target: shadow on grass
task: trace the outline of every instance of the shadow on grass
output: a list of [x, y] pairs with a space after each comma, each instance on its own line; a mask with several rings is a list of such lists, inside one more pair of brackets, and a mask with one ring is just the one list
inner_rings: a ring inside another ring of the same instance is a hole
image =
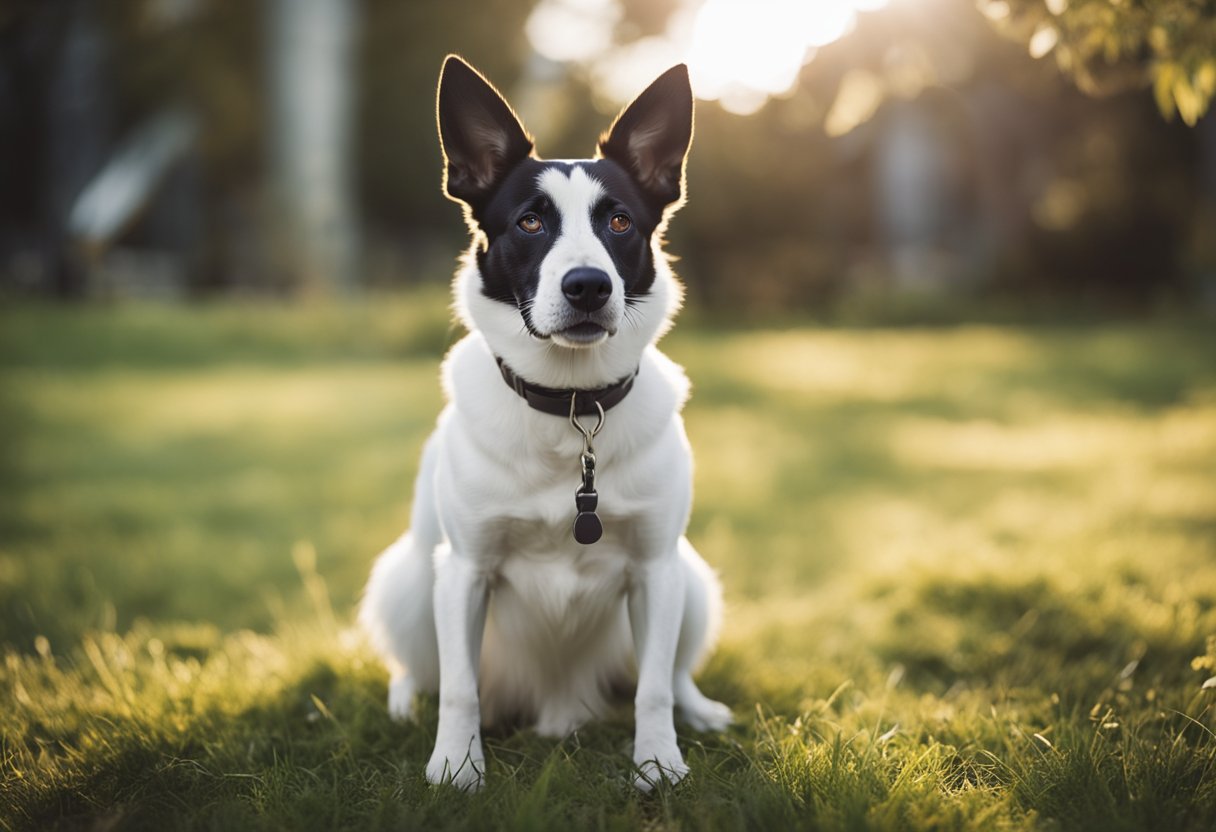
[[[93, 636], [68, 660], [8, 654], [4, 694], [19, 706], [5, 715], [4, 817], [11, 828], [571, 829], [664, 828], [1030, 828], [1042, 817], [1085, 829], [1201, 828], [1216, 816], [1216, 744], [1210, 731], [1193, 721], [1137, 715], [1113, 728], [1120, 699], [1096, 719], [1065, 707], [1027, 712], [981, 683], [978, 668], [965, 668], [991, 710], [968, 706], [958, 694], [927, 698], [918, 684], [899, 685], [858, 664], [857, 680], [827, 697], [804, 698], [800, 709], [773, 711], [763, 697], [791, 703], [798, 682], [788, 679], [769, 690], [748, 681], [755, 658], [728, 646], [701, 677], [706, 691], [731, 703], [742, 722], [724, 735], [680, 734], [693, 773], [679, 786], [640, 796], [628, 783], [632, 723], [627, 709], [562, 741], [541, 740], [529, 731], [493, 730], [485, 735], [489, 768], [486, 789], [472, 796], [426, 785], [423, 777], [437, 718], [435, 698], [420, 697], [418, 723], [397, 724], [386, 717], [384, 675], [364, 652], [330, 631], [290, 631], [278, 637], [220, 634]], [[916, 603], [942, 603], [973, 617], [966, 587], [934, 587], [915, 594]], [[1016, 615], [1022, 598], [1040, 596], [1035, 586], [984, 599], [995, 603], [994, 623]], [[956, 714], [944, 723], [933, 711], [952, 701]], [[1162, 708], [1178, 704], [1163, 694]]]

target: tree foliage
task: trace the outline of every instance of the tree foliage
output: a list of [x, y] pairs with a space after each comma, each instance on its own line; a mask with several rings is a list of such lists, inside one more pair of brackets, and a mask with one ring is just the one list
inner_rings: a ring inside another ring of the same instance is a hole
[[1151, 83], [1158, 107], [1168, 120], [1176, 113], [1192, 127], [1209, 108], [1216, 93], [1216, 3], [1211, 0], [978, 0], [981, 11], [1012, 35], [1025, 41], [1032, 56], [1038, 58], [1053, 54], [1059, 67], [1073, 78], [1084, 93], [1102, 94]]

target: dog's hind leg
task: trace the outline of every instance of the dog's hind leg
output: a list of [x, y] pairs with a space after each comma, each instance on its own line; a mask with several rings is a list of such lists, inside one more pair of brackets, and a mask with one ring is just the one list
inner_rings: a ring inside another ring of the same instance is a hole
[[416, 692], [437, 692], [439, 679], [438, 650], [433, 608], [434, 566], [435, 549], [442, 543], [442, 534], [435, 511], [433, 490], [436, 442], [432, 437], [424, 451], [415, 489], [411, 529], [386, 549], [375, 562], [359, 611], [359, 621], [389, 669], [388, 711], [394, 719], [407, 719], [413, 716], [413, 700]]
[[679, 545], [680, 559], [686, 571], [684, 611], [674, 667], [673, 691], [676, 708], [680, 719], [694, 729], [702, 731], [721, 731], [731, 724], [732, 718], [729, 707], [704, 696], [693, 681], [692, 674], [699, 668], [716, 642], [722, 614], [722, 592], [720, 584], [712, 569], [699, 555], [685, 537], [681, 539]]

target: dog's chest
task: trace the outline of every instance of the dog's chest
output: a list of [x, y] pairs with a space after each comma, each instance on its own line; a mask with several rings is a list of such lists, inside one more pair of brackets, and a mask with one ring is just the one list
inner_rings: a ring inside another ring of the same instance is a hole
[[512, 547], [500, 563], [495, 584], [496, 595], [517, 598], [521, 607], [553, 622], [564, 622], [573, 614], [584, 613], [594, 618], [605, 608], [619, 602], [626, 590], [629, 559], [627, 553], [613, 540], [603, 540], [591, 546], [582, 546], [574, 542], [568, 532], [560, 538], [550, 530], [529, 530], [519, 523], [509, 536]]
[[[598, 498], [597, 513], [604, 526], [603, 538], [591, 545], [580, 544], [574, 539], [573, 525], [577, 514], [576, 492], [583, 485], [579, 464], [576, 457], [536, 478], [521, 476], [510, 493], [486, 508], [496, 515], [492, 521], [503, 553], [507, 556], [536, 560], [582, 563], [599, 561], [604, 553], [615, 552], [615, 559], [627, 559], [634, 542], [633, 527], [646, 511], [625, 485], [624, 472], [615, 472], [611, 466], [601, 467], [594, 480]], [[637, 476], [631, 476], [626, 482], [634, 482]]]
[[[656, 353], [647, 354], [629, 397], [608, 412], [603, 429], [595, 438], [597, 513], [603, 524], [603, 538], [587, 546], [574, 540], [575, 496], [583, 481], [580, 460], [584, 439], [568, 419], [529, 409], [502, 381], [492, 356], [475, 334], [455, 347], [444, 372], [454, 402], [441, 419], [441, 455], [438, 498], [447, 534], [462, 544], [502, 589], [514, 588], [545, 606], [575, 604], [593, 597], [620, 596], [633, 566], [671, 547], [687, 516], [690, 483], [688, 449], [675, 412], [686, 384], [680, 371]], [[597, 420], [583, 418], [589, 428]]]
[[[475, 489], [484, 518], [499, 529], [507, 552], [578, 552], [585, 548], [574, 542], [572, 528], [576, 513], [575, 495], [583, 485], [581, 456], [584, 442], [567, 420], [545, 416], [514, 431], [468, 431], [463, 436], [479, 440], [478, 451], [467, 458], [455, 476], [459, 485]], [[657, 454], [653, 442], [640, 445], [621, 426], [614, 426], [594, 441], [597, 456], [592, 484], [598, 495], [597, 513], [604, 522], [606, 540], [614, 532], [625, 537], [631, 522], [651, 511], [662, 510], [654, 495], [667, 489], [664, 464], [667, 454]], [[493, 445], [485, 442], [486, 435], [499, 438]]]
[[577, 456], [572, 460], [557, 460], [557, 471], [527, 471], [528, 465], [521, 465], [521, 481], [527, 483], [512, 506], [497, 521], [501, 555], [497, 570], [498, 581], [542, 613], [568, 615], [570, 610], [587, 604], [589, 610], [620, 598], [625, 589], [633, 548], [633, 526], [637, 519], [637, 508], [612, 477], [612, 466], [606, 466], [596, 483], [603, 486], [600, 496], [600, 515], [604, 524], [604, 536], [594, 544], [584, 545], [574, 540], [573, 523], [576, 515], [574, 493], [580, 482]]

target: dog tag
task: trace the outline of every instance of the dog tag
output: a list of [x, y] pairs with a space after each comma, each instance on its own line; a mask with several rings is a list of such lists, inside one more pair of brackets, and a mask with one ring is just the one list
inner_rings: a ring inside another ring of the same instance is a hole
[[603, 525], [595, 512], [579, 512], [575, 518], [574, 527], [574, 537], [577, 542], [584, 545], [594, 544], [602, 537]]
[[595, 488], [595, 477], [596, 459], [592, 444], [592, 440], [602, 427], [604, 420], [604, 409], [597, 401], [596, 406], [599, 413], [599, 421], [594, 429], [588, 429], [578, 421], [575, 411], [576, 398], [572, 394], [570, 410], [570, 422], [583, 437], [583, 451], [581, 455], [582, 485], [576, 492], [576, 516], [573, 528], [574, 540], [583, 545], [595, 544], [603, 535], [603, 525], [596, 512], [598, 504], [598, 495]]
[[580, 489], [576, 494], [576, 508], [578, 512], [574, 522], [574, 537], [577, 542], [584, 545], [589, 545], [595, 543], [602, 537], [603, 529], [602, 523], [595, 512], [598, 504], [598, 496], [596, 492], [585, 485], [584, 489]]

